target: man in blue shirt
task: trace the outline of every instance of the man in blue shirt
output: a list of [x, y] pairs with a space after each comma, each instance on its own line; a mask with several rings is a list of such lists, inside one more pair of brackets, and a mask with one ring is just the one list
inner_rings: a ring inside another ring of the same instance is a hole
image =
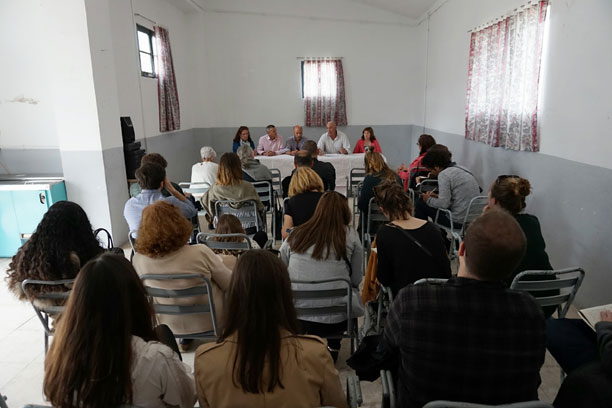
[[[174, 187], [166, 175], [165, 169], [157, 163], [144, 163], [137, 169], [135, 174], [142, 191], [136, 196], [128, 200], [124, 208], [124, 216], [129, 226], [130, 231], [137, 231], [140, 224], [143, 209], [147, 206], [159, 200], [163, 200], [178, 207], [186, 218], [190, 219], [196, 215], [197, 211], [193, 203]], [[161, 191], [164, 187], [171, 195], [168, 197], [164, 197]]]

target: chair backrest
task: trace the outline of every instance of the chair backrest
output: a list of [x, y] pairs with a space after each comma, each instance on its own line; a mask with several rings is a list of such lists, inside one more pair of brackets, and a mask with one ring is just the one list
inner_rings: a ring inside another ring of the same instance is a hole
[[[217, 218], [224, 214], [231, 214], [237, 217], [241, 221], [242, 225], [245, 230], [249, 228], [256, 227], [257, 230], [260, 230], [256, 201], [254, 200], [236, 201], [223, 200], [215, 202], [215, 213]], [[215, 221], [215, 228], [216, 226], [216, 219]]]
[[418, 280], [413, 283], [414, 285], [418, 285], [427, 283], [432, 284], [442, 284], [446, 283], [449, 279], [437, 278], [423, 278]]
[[381, 370], [382, 396], [381, 408], [395, 408], [397, 405], [396, 400], [395, 385], [391, 371], [387, 370]]
[[[352, 288], [349, 278], [339, 277], [336, 278], [312, 281], [300, 280], [292, 280], [293, 293], [294, 301], [296, 301], [296, 311], [298, 318], [303, 317], [325, 316], [336, 315], [340, 314], [345, 316], [348, 326], [348, 333], [352, 333], [352, 321], [351, 317], [352, 299]], [[333, 289], [321, 288], [321, 285], [329, 284], [332, 283], [338, 283], [343, 287]], [[318, 306], [324, 304], [326, 306]]]
[[[368, 206], [368, 210], [367, 217], [363, 217], [362, 230], [366, 232], [371, 237], [371, 228], [372, 224], [376, 222], [380, 223], [385, 222], [389, 222], [388, 218], [382, 213], [374, 197], [369, 200]], [[367, 221], [367, 225], [363, 224]]]
[[[553, 306], [557, 307], [557, 313], [559, 318], [564, 318], [568, 311], [584, 278], [585, 273], [583, 269], [578, 267], [549, 271], [525, 271], [518, 274], [513, 280], [510, 288], [515, 290], [528, 291], [542, 307]], [[550, 296], [550, 292], [544, 294], [544, 296], [539, 296], [537, 292], [550, 291], [552, 290], [559, 290], [558, 294]]]
[[204, 182], [195, 183], [185, 182], [181, 182], [180, 181], [179, 186], [183, 188], [183, 192], [192, 194], [201, 195], [205, 194], [211, 187], [210, 183]]
[[273, 189], [280, 195], [278, 196], [282, 196], [282, 184], [281, 173], [280, 169], [274, 168], [270, 168], [269, 170], [272, 175], [272, 183]]
[[[206, 295], [208, 299], [206, 303], [196, 303], [189, 305], [160, 304], [156, 302], [152, 303], [156, 314], [177, 315], [206, 313], [210, 313], [214, 333], [217, 337], [217, 326], [212, 287], [210, 280], [200, 274], [193, 273], [187, 274], [145, 274], [140, 277], [149, 295], [153, 298], [176, 299]], [[147, 285], [146, 281], [155, 281], [157, 282], [187, 279], [196, 281], [200, 281], [198, 284], [180, 289], [169, 289], [157, 288]]]
[[463, 220], [462, 229], [462, 236], [464, 236], [466, 230], [470, 223], [479, 216], [483, 213], [483, 208], [487, 205], [488, 201], [488, 196], [476, 196], [470, 200], [466, 213]]
[[267, 180], [263, 180], [265, 181], [261, 181], [251, 182], [251, 183], [255, 189], [258, 195], [260, 200], [264, 203], [270, 203], [270, 206], [273, 202], [274, 192], [272, 182]]
[[[197, 242], [205, 245], [214, 250], [231, 250], [246, 251], [251, 249], [252, 247], [251, 241], [246, 234], [238, 233], [222, 234], [200, 232], [196, 238]], [[231, 238], [234, 237], [239, 237], [243, 239], [240, 241], [230, 241], [230, 242], [218, 240], [217, 238]]]
[[555, 408], [551, 404], [541, 401], [529, 401], [514, 403], [498, 405], [490, 405], [462, 402], [446, 401], [440, 400], [430, 402], [423, 406], [423, 408], [494, 408], [492, 407], [499, 408]]
[[352, 168], [349, 173], [349, 177], [347, 185], [347, 197], [357, 197], [357, 185], [364, 180], [365, 176], [365, 168]]
[[[22, 282], [22, 288], [23, 292], [29, 301], [42, 324], [46, 334], [49, 335], [53, 334], [53, 329], [49, 323], [49, 318], [61, 314], [64, 310], [64, 304], [69, 296], [71, 291], [70, 289], [66, 289], [66, 286], [74, 284], [74, 279], [47, 281], [41, 280], [27, 279]], [[43, 293], [33, 294], [29, 287], [39, 285], [49, 287], [58, 287], [62, 291], [56, 291]], [[45, 305], [46, 301], [50, 305]]]

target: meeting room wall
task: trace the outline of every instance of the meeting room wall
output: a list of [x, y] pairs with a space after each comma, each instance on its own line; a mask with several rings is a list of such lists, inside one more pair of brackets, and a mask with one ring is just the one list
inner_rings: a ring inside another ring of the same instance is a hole
[[535, 214], [540, 220], [552, 265], [557, 268], [581, 265], [588, 274], [576, 300], [577, 306], [588, 306], [610, 302], [612, 253], [608, 249], [612, 220], [609, 216], [609, 202], [612, 195], [612, 163], [609, 158], [612, 153], [611, 122], [612, 102], [609, 96], [612, 92], [612, 55], [601, 50], [609, 48], [608, 40], [612, 35], [609, 18], [612, 13], [612, 3], [605, 0], [553, 3], [550, 9], [550, 30], [542, 69], [538, 120], [541, 133], [541, 151], [537, 153], [509, 151], [464, 139], [465, 95], [469, 49], [469, 29], [506, 13], [523, 2], [517, 1], [460, 0], [448, 2], [430, 17], [429, 25], [427, 85], [425, 121], [414, 127], [414, 138], [424, 130], [432, 133], [440, 143], [448, 144], [455, 160], [471, 169], [477, 176], [482, 187], [486, 190], [499, 174], [518, 174], [531, 180], [533, 190], [527, 201], [527, 212]]

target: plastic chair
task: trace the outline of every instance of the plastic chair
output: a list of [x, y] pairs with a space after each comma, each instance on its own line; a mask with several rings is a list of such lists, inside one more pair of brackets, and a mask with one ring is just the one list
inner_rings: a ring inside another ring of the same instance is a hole
[[[175, 334], [175, 338], [184, 339], [214, 339], [218, 337], [216, 315], [211, 282], [201, 274], [193, 273], [189, 274], [147, 274], [139, 276], [153, 301], [152, 303], [156, 314], [161, 315], [184, 315], [204, 313], [209, 313], [212, 322], [213, 330], [199, 333], [181, 334]], [[179, 289], [167, 289], [152, 287], [146, 284], [147, 281], [154, 281], [158, 282], [178, 280], [189, 279], [202, 282], [193, 286]], [[156, 298], [165, 299], [179, 299], [195, 297], [203, 295], [207, 296], [207, 301], [203, 303], [194, 302], [188, 305], [164, 304], [155, 302]]]
[[255, 227], [258, 232], [261, 228], [260, 219], [257, 209], [256, 200], [235, 201], [225, 200], [215, 201], [215, 213], [216, 215], [214, 225], [216, 229], [216, 221], [222, 214], [231, 214], [235, 216], [240, 220], [245, 231], [251, 228]]
[[[512, 281], [510, 288], [515, 290], [526, 291], [530, 293], [541, 307], [551, 306], [555, 306], [558, 318], [564, 318], [570, 307], [584, 278], [585, 273], [583, 269], [578, 267], [547, 271], [525, 271], [518, 274]], [[538, 296], [538, 292], [546, 291], [559, 290], [559, 294], [551, 296]], [[534, 280], [522, 280], [526, 277], [531, 278], [541, 278], [550, 277], [550, 279]]]
[[[45, 356], [48, 349], [49, 337], [54, 334], [54, 329], [50, 323], [50, 319], [60, 315], [64, 310], [64, 304], [70, 293], [70, 289], [65, 288], [74, 283], [74, 279], [49, 281], [39, 280], [27, 279], [22, 282], [22, 288], [23, 292], [32, 306], [38, 318], [43, 326], [44, 332], [44, 348]], [[40, 285], [50, 287], [55, 286], [65, 290], [54, 292], [50, 292], [31, 295], [27, 289], [32, 285]], [[44, 305], [45, 301], [54, 304]], [[41, 303], [36, 301], [44, 301]]]
[[382, 213], [373, 196], [368, 203], [368, 210], [365, 217], [361, 217], [361, 241], [364, 249], [362, 266], [363, 265], [362, 275], [365, 275], [365, 270], [369, 256], [371, 245], [375, 236], [371, 231], [371, 226], [375, 223], [380, 223], [389, 222], [388, 218]]
[[[205, 233], [199, 233], [196, 238], [196, 242], [203, 244], [213, 250], [226, 250], [247, 251], [252, 248], [252, 242], [246, 234], [238, 233], [225, 234]], [[239, 237], [244, 239], [238, 242], [234, 241], [229, 242], [217, 240], [214, 238], [230, 238], [233, 237]]]
[[138, 231], [132, 230], [128, 232], [128, 240], [130, 244], [131, 248], [130, 261], [132, 261], [135, 253], [136, 238], [137, 232]]
[[[331, 338], [350, 338], [351, 348], [351, 353], [356, 350], [357, 328], [357, 319], [351, 317], [352, 303], [352, 287], [349, 278], [339, 278], [319, 280], [315, 281], [295, 280], [291, 281], [293, 289], [293, 296], [296, 303], [295, 307], [298, 318], [305, 317], [322, 317], [339, 314], [345, 316], [347, 323], [347, 329], [345, 333], [337, 336], [331, 336]], [[331, 289], [317, 289], [317, 286], [330, 283], [340, 283], [343, 287]], [[305, 305], [300, 302], [314, 302], [314, 305]], [[304, 286], [310, 286], [312, 289], [305, 289]], [[296, 285], [301, 285], [297, 289]]]
[[430, 402], [423, 406], [423, 408], [490, 408], [494, 407], [501, 408], [555, 408], [551, 404], [541, 401], [529, 401], [506, 404], [498, 405], [488, 405], [471, 403], [447, 401], [440, 400]]

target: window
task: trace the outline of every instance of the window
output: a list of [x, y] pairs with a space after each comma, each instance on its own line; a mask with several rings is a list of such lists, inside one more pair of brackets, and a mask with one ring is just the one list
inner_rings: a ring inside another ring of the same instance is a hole
[[302, 96], [305, 106], [305, 126], [324, 126], [330, 121], [334, 121], [337, 125], [342, 126], [347, 125], [345, 102], [344, 76], [341, 58], [309, 58], [301, 62], [302, 84]]
[[153, 31], [140, 25], [137, 25], [137, 32], [139, 55], [140, 67], [141, 75], [150, 78], [156, 78], [155, 57], [157, 53], [155, 42], [155, 36]]

